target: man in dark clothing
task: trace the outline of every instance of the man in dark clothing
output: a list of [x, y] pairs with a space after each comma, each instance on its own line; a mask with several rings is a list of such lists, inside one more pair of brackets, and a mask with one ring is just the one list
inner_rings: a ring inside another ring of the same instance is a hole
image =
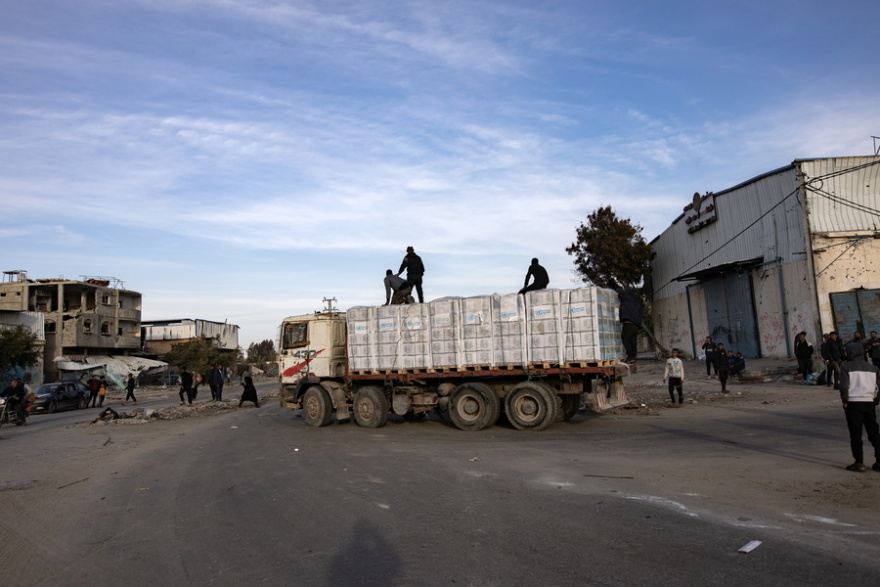
[[134, 392], [136, 388], [136, 382], [132, 374], [130, 374], [127, 380], [126, 387], [127, 393], [125, 399], [122, 403], [124, 406], [130, 398], [136, 405], [137, 401]]
[[803, 375], [805, 380], [812, 370], [813, 347], [806, 339], [806, 332], [802, 331], [797, 336], [795, 342], [794, 354], [798, 364], [798, 373]]
[[211, 390], [213, 400], [218, 403], [222, 401], [222, 394], [224, 382], [224, 377], [221, 364], [217, 364], [214, 368], [209, 371], [207, 381]]
[[741, 353], [737, 352], [734, 358], [730, 362], [729, 360], [731, 374], [738, 378], [745, 369], [746, 365], [745, 360]]
[[184, 403], [184, 394], [190, 406], [193, 402], [193, 393], [192, 389], [193, 381], [193, 374], [184, 367], [183, 371], [181, 374], [181, 389], [179, 394], [181, 403], [182, 406]]
[[407, 274], [406, 282], [416, 289], [420, 303], [424, 303], [422, 287], [422, 280], [425, 269], [421, 259], [414, 251], [414, 247], [408, 246], [406, 254], [396, 275], [399, 276], [406, 268]]
[[409, 303], [415, 303], [411, 296], [412, 284], [397, 275], [394, 275], [391, 269], [387, 269], [384, 281], [386, 296], [386, 300], [385, 305], [393, 304], [394, 305]]
[[865, 354], [864, 344], [862, 340], [860, 332], [855, 332], [852, 340], [845, 345], [845, 360], [864, 360]]
[[[517, 293], [521, 294], [525, 294], [526, 292], [544, 289], [549, 285], [549, 277], [546, 269], [541, 266], [537, 258], [533, 258], [526, 275], [523, 288]], [[529, 279], [533, 277], [534, 279], [533, 283], [529, 286]]]
[[855, 462], [845, 468], [850, 471], [861, 472], [866, 470], [863, 460], [862, 428], [867, 432], [868, 439], [874, 448], [875, 462], [872, 468], [880, 472], [880, 431], [876, 417], [876, 406], [880, 400], [878, 393], [878, 385], [880, 385], [880, 370], [862, 359], [857, 359], [843, 363], [840, 373], [840, 395], [845, 413], [850, 437], [852, 454]]
[[714, 368], [716, 376], [718, 373], [715, 357], [717, 346], [712, 340], [710, 336], [707, 336], [701, 348], [704, 352], [706, 365], [707, 377], [711, 377], [711, 370]]
[[94, 374], [89, 382], [89, 399], [86, 405], [91, 405], [91, 407], [95, 407], [97, 402], [100, 387], [100, 383], [97, 378]]
[[842, 343], [836, 331], [831, 331], [829, 335], [828, 343], [826, 349], [828, 357], [827, 363], [829, 372], [829, 380], [832, 375], [834, 379], [834, 389], [839, 389], [841, 368], [841, 365], [846, 358], [846, 352]]
[[626, 353], [626, 363], [635, 363], [637, 354], [637, 338], [642, 322], [642, 313], [641, 302], [633, 289], [616, 289], [620, 301], [619, 318], [622, 325], [621, 334], [622, 343]]
[[866, 343], [866, 356], [870, 359], [874, 366], [880, 368], [880, 339], [877, 338], [877, 333], [872, 330], [870, 339]]

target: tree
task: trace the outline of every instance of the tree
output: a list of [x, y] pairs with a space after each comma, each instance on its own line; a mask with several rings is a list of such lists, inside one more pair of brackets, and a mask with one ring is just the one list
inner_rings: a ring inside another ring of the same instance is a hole
[[225, 367], [235, 367], [240, 357], [240, 351], [234, 352], [229, 352], [221, 348], [218, 336], [210, 339], [204, 338], [198, 338], [185, 342], [172, 345], [171, 350], [163, 356], [164, 361], [179, 368], [185, 368], [205, 375], [213, 366], [219, 364]]
[[0, 329], [0, 371], [4, 372], [17, 366], [22, 368], [38, 363], [41, 353], [36, 345], [37, 339], [35, 334], [21, 326], [13, 328]]
[[565, 251], [574, 257], [575, 270], [584, 282], [606, 288], [630, 288], [639, 285], [650, 270], [651, 251], [649, 245], [641, 235], [642, 227], [626, 219], [618, 218], [610, 206], [606, 206], [595, 211], [588, 215], [586, 224], [581, 223], [576, 232], [576, 241]]
[[247, 353], [247, 362], [260, 365], [267, 363], [271, 363], [277, 361], [277, 354], [272, 340], [265, 340], [259, 343], [251, 343], [248, 348]]

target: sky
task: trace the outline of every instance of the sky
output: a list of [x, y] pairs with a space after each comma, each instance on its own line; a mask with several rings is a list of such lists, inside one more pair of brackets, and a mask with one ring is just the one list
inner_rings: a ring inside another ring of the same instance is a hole
[[338, 309], [384, 303], [384, 270], [397, 270], [409, 245], [423, 258], [425, 298], [485, 295], [519, 290], [532, 256], [548, 269], [552, 287], [578, 287], [572, 258], [565, 251], [589, 213], [604, 205], [640, 226], [649, 242], [666, 229], [696, 192], [719, 191], [802, 158], [873, 155], [872, 135], [880, 135], [880, 78], [876, 56], [880, 2], [857, 0], [838, 5], [822, 0], [653, 1], [427, 0], [423, 1], [169, 0], [0, 0], [0, 270], [26, 270], [30, 278], [110, 276], [143, 295], [142, 320], [194, 318], [240, 325], [240, 346], [274, 338], [283, 317], [320, 310], [323, 298], [336, 298]]

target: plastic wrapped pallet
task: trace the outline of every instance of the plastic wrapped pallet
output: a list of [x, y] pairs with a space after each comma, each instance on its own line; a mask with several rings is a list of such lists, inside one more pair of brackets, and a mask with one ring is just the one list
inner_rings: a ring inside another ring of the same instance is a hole
[[423, 304], [400, 306], [400, 325], [401, 329], [400, 348], [403, 369], [422, 369], [432, 367], [430, 337], [430, 319], [428, 306]]
[[430, 338], [430, 347], [432, 366], [452, 368], [461, 364], [460, 355], [461, 347], [459, 337], [460, 318], [459, 314], [460, 298], [443, 298], [429, 302]]
[[516, 294], [492, 295], [493, 330], [495, 359], [492, 365], [519, 366], [526, 364], [525, 311], [523, 304], [524, 296]]
[[350, 370], [366, 370], [372, 367], [371, 361], [375, 351], [374, 347], [377, 341], [375, 336], [376, 330], [371, 324], [375, 319], [375, 308], [362, 306], [349, 309], [346, 314], [348, 335], [348, 364]]
[[489, 366], [494, 363], [493, 350], [493, 321], [491, 297], [487, 295], [462, 299], [460, 306], [461, 319], [460, 323], [461, 341], [464, 353], [463, 359], [464, 365], [473, 366]]
[[563, 358], [564, 334], [561, 328], [561, 308], [559, 290], [551, 289], [540, 290], [528, 292], [525, 296], [525, 303], [527, 314], [527, 358], [530, 363], [561, 363]]
[[376, 323], [378, 338], [376, 361], [374, 368], [382, 370], [403, 369], [400, 351], [401, 335], [401, 325], [400, 310], [401, 306], [397, 305], [378, 306]]

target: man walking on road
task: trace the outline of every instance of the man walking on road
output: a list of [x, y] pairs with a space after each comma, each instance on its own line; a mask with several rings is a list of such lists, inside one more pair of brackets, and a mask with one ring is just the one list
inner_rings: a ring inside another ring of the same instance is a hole
[[880, 400], [877, 389], [880, 384], [880, 370], [862, 359], [856, 359], [842, 364], [840, 368], [840, 381], [839, 388], [848, 426], [854, 463], [845, 468], [850, 471], [861, 472], [866, 470], [863, 459], [862, 427], [867, 433], [868, 440], [874, 448], [875, 462], [872, 467], [876, 471], [880, 471], [880, 431], [876, 417], [876, 406]]

